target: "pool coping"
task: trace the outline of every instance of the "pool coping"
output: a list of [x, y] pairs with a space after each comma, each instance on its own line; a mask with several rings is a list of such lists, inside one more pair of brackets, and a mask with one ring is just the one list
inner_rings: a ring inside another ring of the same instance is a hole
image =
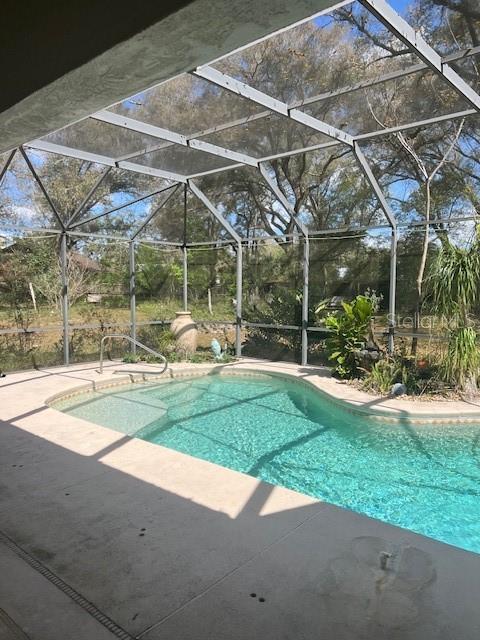
[[[3, 531], [101, 611], [135, 637], [145, 639], [228, 637], [231, 625], [240, 629], [238, 638], [263, 636], [266, 640], [298, 635], [299, 620], [306, 638], [350, 625], [351, 630], [372, 638], [371, 623], [386, 625], [385, 603], [399, 603], [390, 627], [395, 634], [403, 623], [410, 639], [435, 640], [448, 637], [477, 638], [480, 620], [476, 597], [479, 589], [480, 555], [263, 481], [256, 478], [131, 436], [49, 408], [43, 401], [73, 390], [120, 386], [131, 379], [126, 375], [111, 375], [118, 365], [109, 362], [102, 377], [96, 363], [13, 374], [0, 380], [0, 406], [3, 464], [0, 470], [6, 491], [2, 492]], [[87, 629], [79, 638], [101, 637], [88, 631], [89, 614], [78, 607], [68, 619], [66, 606], [58, 609], [58, 596], [23, 571], [22, 558], [9, 560], [8, 595], [4, 607], [29, 624], [35, 637], [63, 638], [65, 625]], [[327, 370], [247, 360], [228, 367], [263, 373], [290, 374], [326, 389], [350, 390], [328, 377]], [[423, 557], [436, 577], [419, 588], [417, 565], [408, 561], [412, 553]], [[174, 365], [172, 375], [204, 375], [216, 367]], [[378, 551], [392, 553], [392, 562], [379, 591]], [[359, 564], [355, 549], [367, 541], [375, 564]], [[404, 577], [415, 579], [411, 605], [405, 608]], [[45, 610], [52, 610], [50, 623], [58, 632], [41, 634]], [[359, 603], [370, 592], [374, 600], [369, 617]], [[332, 571], [341, 562], [345, 581], [331, 582]], [[264, 606], [250, 596], [252, 591], [267, 598]], [[30, 602], [34, 604], [39, 617], [31, 619]], [[139, 538], [140, 526], [146, 526], [148, 535]], [[218, 628], [218, 615], [227, 622]], [[192, 634], [184, 633], [191, 624]]]
[[[265, 376], [281, 378], [303, 384], [312, 389], [333, 405], [353, 415], [360, 415], [384, 422], [435, 425], [473, 424], [480, 423], [480, 405], [471, 404], [462, 400], [421, 402], [410, 400], [370, 395], [331, 377], [328, 368], [301, 367], [284, 363], [271, 363], [263, 361], [248, 360], [225, 364], [185, 364], [178, 366], [170, 366], [166, 373], [160, 375], [141, 372], [133, 372], [103, 381], [93, 381], [53, 395], [45, 399], [45, 404], [56, 410], [55, 403], [87, 392], [127, 385], [131, 383], [156, 383], [181, 378], [190, 378], [211, 375], [237, 375], [246, 377]], [[450, 410], [444, 411], [447, 403]]]

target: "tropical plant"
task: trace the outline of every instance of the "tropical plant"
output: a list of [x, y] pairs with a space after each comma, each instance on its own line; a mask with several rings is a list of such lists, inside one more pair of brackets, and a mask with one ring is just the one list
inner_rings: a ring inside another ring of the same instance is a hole
[[473, 327], [461, 327], [451, 331], [450, 334], [447, 352], [442, 362], [441, 371], [445, 380], [454, 385], [459, 389], [468, 393], [475, 394], [477, 391], [477, 379], [480, 368], [480, 354], [478, 344], [478, 337], [477, 333]]
[[174, 334], [169, 328], [161, 332], [157, 340], [156, 345], [160, 352], [170, 354], [176, 350], [176, 338]]
[[411, 357], [401, 353], [397, 353], [376, 362], [373, 366], [370, 371], [368, 371], [362, 384], [362, 388], [366, 390], [384, 394], [390, 393], [394, 384], [399, 383], [404, 384], [407, 394], [412, 395], [422, 395], [428, 388], [439, 392], [440, 388], [438, 378], [438, 367], [433, 363], [428, 361], [420, 366], [418, 361]]
[[137, 255], [137, 271], [136, 275], [137, 295], [149, 298], [162, 296], [173, 297], [182, 280], [182, 269], [174, 255], [167, 257], [161, 255], [155, 248], [145, 245], [141, 245], [138, 250]]
[[328, 314], [324, 323], [331, 333], [326, 342], [330, 360], [335, 362], [334, 373], [342, 378], [352, 378], [360, 374], [361, 351], [365, 348], [369, 329], [374, 310], [372, 301], [363, 295], [359, 295], [350, 303], [342, 302], [342, 311]]
[[398, 382], [402, 376], [402, 365], [397, 358], [386, 358], [375, 363], [370, 372], [368, 372], [363, 384], [363, 388], [370, 391], [375, 391], [385, 395], [390, 392], [393, 385]]
[[446, 381], [462, 391], [473, 393], [477, 393], [477, 379], [480, 372], [480, 356], [477, 333], [470, 319], [470, 315], [475, 308], [480, 298], [480, 227], [477, 227], [473, 241], [466, 247], [455, 246], [449, 241], [444, 242], [442, 247], [431, 266], [428, 281], [432, 295], [434, 311], [449, 318], [451, 326], [448, 349], [441, 366], [441, 370]]

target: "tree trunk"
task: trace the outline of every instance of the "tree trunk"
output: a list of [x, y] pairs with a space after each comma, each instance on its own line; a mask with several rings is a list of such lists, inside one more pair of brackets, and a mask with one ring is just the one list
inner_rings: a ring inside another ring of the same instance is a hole
[[212, 302], [211, 288], [209, 287], [207, 291], [208, 307], [208, 308], [210, 315], [213, 315]]
[[[425, 182], [426, 194], [425, 221], [426, 223], [423, 244], [422, 253], [416, 281], [416, 297], [414, 317], [413, 330], [414, 334], [419, 334], [418, 333], [420, 328], [420, 318], [423, 294], [423, 284], [426, 266], [430, 236], [429, 224], [430, 220], [431, 202], [430, 177]], [[418, 347], [418, 337], [416, 335], [412, 338], [411, 353], [412, 356], [416, 356]]]

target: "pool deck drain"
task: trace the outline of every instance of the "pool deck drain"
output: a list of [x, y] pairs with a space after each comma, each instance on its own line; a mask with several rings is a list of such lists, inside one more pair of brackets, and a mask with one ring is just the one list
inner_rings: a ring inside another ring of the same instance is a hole
[[117, 638], [121, 640], [135, 640], [135, 638], [117, 624], [74, 589], [30, 554], [23, 549], [7, 536], [4, 532], [0, 531], [0, 543], [4, 545], [30, 566], [33, 569], [45, 578], [58, 589], [67, 596], [87, 613], [95, 620], [101, 624]]
[[[127, 438], [113, 431], [61, 413], [44, 405], [45, 399], [57, 393], [70, 392], [81, 384], [117, 379], [109, 372], [101, 379], [93, 364], [10, 375], [0, 381], [0, 517], [5, 535], [33, 559], [126, 633], [141, 640], [195, 640], [261, 638], [265, 640], [330, 637], [340, 640], [476, 640], [480, 635], [480, 556], [256, 480], [250, 477], [144, 441]], [[105, 640], [116, 636], [6, 546], [0, 544], [0, 606], [31, 640]], [[317, 370], [250, 362], [241, 365], [316, 378]], [[392, 559], [382, 567], [382, 557]]]

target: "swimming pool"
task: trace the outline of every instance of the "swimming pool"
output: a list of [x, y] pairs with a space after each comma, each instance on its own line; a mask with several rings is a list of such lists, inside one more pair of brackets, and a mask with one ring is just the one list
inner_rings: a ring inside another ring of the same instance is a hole
[[273, 484], [283, 486], [480, 554], [480, 424], [444, 425], [389, 423], [350, 413], [340, 408], [303, 383], [271, 376], [206, 375], [198, 377], [173, 379], [159, 383], [125, 385], [93, 392], [88, 392], [55, 402], [53, 406], [61, 411], [151, 442], [249, 474]]

